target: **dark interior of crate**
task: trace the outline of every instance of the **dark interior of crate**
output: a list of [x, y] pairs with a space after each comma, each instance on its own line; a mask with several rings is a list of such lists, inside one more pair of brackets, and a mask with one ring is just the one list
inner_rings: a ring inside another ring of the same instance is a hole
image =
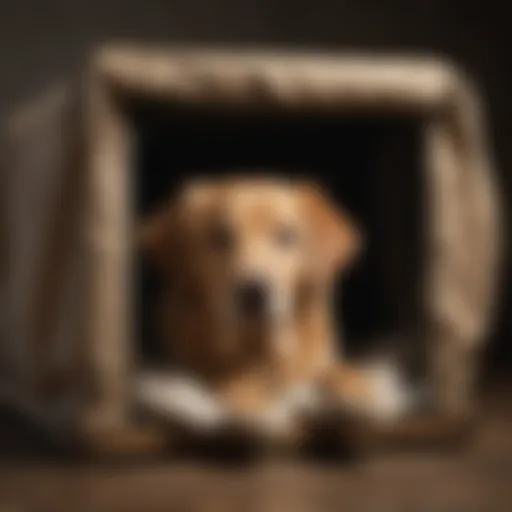
[[[283, 174], [308, 176], [323, 183], [337, 200], [353, 213], [363, 227], [366, 238], [366, 248], [358, 264], [339, 286], [344, 292], [337, 297], [338, 322], [343, 325], [345, 348], [350, 353], [355, 353], [384, 336], [405, 335], [407, 344], [421, 345], [421, 301], [424, 209], [421, 160], [421, 137], [422, 119], [410, 116], [292, 112], [265, 112], [254, 109], [224, 109], [218, 106], [200, 107], [171, 106], [163, 103], [142, 101], [130, 103], [126, 108], [135, 134], [133, 151], [136, 216], [141, 218], [170, 196], [176, 187], [195, 172], [214, 175], [240, 170], [268, 168], [281, 170]], [[136, 313], [138, 349], [144, 358], [159, 358], [159, 346], [154, 317], [159, 280], [139, 256], [137, 260], [137, 298]]]

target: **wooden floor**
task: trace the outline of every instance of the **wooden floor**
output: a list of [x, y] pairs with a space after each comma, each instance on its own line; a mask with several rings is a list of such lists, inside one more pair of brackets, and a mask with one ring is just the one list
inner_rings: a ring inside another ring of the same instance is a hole
[[512, 387], [488, 394], [484, 404], [486, 420], [474, 442], [461, 454], [405, 454], [381, 457], [356, 463], [323, 465], [310, 463], [273, 462], [244, 469], [239, 467], [221, 468], [192, 463], [174, 462], [125, 466], [100, 466], [55, 458], [52, 452], [44, 449], [21, 426], [14, 428], [5, 419], [0, 426], [0, 452], [4, 455], [0, 470], [0, 512], [64, 511], [69, 512], [161, 511], [238, 512], [336, 511], [359, 512], [488, 512], [512, 510]]

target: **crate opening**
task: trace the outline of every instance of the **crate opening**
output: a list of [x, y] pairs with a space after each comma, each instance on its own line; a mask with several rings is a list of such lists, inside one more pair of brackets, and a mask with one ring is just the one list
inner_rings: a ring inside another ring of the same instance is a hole
[[[240, 108], [236, 110], [217, 107], [187, 107], [147, 101], [131, 102], [127, 110], [134, 135], [134, 194], [137, 218], [141, 218], [170, 196], [192, 173], [218, 175], [235, 170], [277, 169], [284, 175], [301, 175], [319, 181], [359, 222], [365, 233], [366, 247], [357, 265], [347, 277], [337, 284], [344, 292], [337, 294], [336, 304], [337, 318], [346, 353], [356, 354], [382, 336], [407, 334], [407, 343], [421, 343], [423, 251], [423, 228], [424, 208], [422, 192], [422, 135], [423, 119], [419, 116], [296, 112], [265, 112]], [[158, 360], [162, 356], [155, 318], [156, 300], [160, 286], [159, 279], [138, 254], [136, 258], [137, 294], [135, 307], [137, 351], [144, 361]]]

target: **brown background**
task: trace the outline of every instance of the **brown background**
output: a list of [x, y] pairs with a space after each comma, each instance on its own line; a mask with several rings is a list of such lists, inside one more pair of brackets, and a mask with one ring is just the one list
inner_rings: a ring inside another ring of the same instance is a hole
[[[293, 46], [336, 49], [399, 50], [437, 53], [453, 57], [474, 77], [488, 101], [492, 140], [498, 159], [503, 196], [507, 201], [511, 190], [509, 169], [512, 165], [512, 149], [509, 140], [512, 129], [512, 68], [509, 48], [512, 41], [512, 31], [509, 25], [511, 8], [501, 1], [462, 2], [453, 0], [349, 0], [291, 1], [262, 0], [258, 1], [214, 0], [123, 0], [45, 0], [1, 0], [0, 5], [0, 61], [2, 76], [0, 83], [0, 113], [6, 113], [17, 103], [56, 79], [80, 68], [89, 46], [109, 38], [165, 42], [179, 42]], [[501, 313], [492, 352], [496, 361], [511, 364], [512, 360], [509, 338], [512, 333], [512, 322], [505, 306]], [[511, 289], [508, 276], [503, 285], [503, 305], [509, 301]]]

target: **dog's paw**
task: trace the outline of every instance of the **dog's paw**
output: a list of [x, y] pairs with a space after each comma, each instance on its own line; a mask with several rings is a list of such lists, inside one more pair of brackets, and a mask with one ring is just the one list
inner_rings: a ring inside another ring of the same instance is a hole
[[367, 365], [359, 370], [371, 392], [363, 397], [347, 397], [343, 405], [354, 413], [377, 423], [389, 423], [399, 420], [414, 409], [420, 398], [418, 392], [410, 386], [400, 372], [398, 368], [391, 364], [381, 362]]
[[309, 385], [297, 385], [288, 389], [263, 409], [249, 416], [241, 417], [247, 428], [266, 445], [273, 448], [282, 448], [286, 450], [299, 448], [304, 443], [307, 436], [307, 419], [316, 416], [322, 409], [321, 397], [317, 389]]
[[193, 379], [179, 375], [165, 375], [154, 373], [146, 373], [138, 377], [135, 388], [135, 402], [139, 407], [164, 421], [180, 425], [192, 432], [203, 433], [210, 433], [222, 427], [226, 420], [226, 413], [220, 402], [208, 391]]

